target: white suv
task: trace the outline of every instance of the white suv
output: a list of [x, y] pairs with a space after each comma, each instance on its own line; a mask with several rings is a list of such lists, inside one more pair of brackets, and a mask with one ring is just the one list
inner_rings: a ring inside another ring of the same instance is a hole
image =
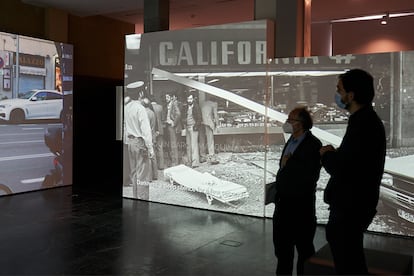
[[19, 98], [12, 99], [0, 100], [0, 120], [8, 121], [14, 123], [20, 123], [26, 120], [33, 119], [60, 119], [62, 115], [63, 105], [63, 94], [54, 90], [31, 90], [23, 94], [19, 95]]

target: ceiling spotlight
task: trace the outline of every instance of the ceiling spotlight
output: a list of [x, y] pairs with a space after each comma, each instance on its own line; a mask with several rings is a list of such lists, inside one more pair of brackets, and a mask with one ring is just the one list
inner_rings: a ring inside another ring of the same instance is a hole
[[382, 18], [380, 23], [382, 24], [380, 25], [386, 25], [388, 22], [389, 17], [389, 13], [386, 13]]

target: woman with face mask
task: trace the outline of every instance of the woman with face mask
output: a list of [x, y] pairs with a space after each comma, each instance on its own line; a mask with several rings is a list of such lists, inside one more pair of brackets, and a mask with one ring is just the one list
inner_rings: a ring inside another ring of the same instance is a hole
[[283, 149], [275, 182], [276, 194], [274, 199], [275, 207], [273, 218], [273, 238], [275, 253], [278, 262], [277, 263], [276, 275], [291, 275], [293, 270], [295, 247], [298, 253], [298, 257], [296, 266], [298, 275], [303, 274], [305, 260], [312, 256], [315, 252], [313, 241], [316, 228], [315, 201], [315, 196], [316, 184], [318, 180], [321, 166], [320, 161], [319, 150], [322, 144], [310, 131], [313, 125], [311, 116], [307, 109], [303, 107], [298, 107], [291, 111], [283, 127], [284, 132], [290, 134], [290, 138], [287, 141]]

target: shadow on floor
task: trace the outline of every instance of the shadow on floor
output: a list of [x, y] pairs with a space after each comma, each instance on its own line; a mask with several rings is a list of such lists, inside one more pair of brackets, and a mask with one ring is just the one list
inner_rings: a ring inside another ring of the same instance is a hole
[[[36, 192], [0, 197], [0, 242], [0, 275], [32, 274], [53, 275], [59, 274], [82, 275], [88, 274], [109, 275], [227, 275], [274, 275], [276, 260], [273, 254], [272, 231], [271, 219], [265, 219], [168, 205], [121, 198], [87, 191], [74, 193], [71, 187], [63, 187]], [[367, 234], [365, 239], [366, 247], [405, 254], [414, 255], [414, 240], [401, 237]], [[317, 250], [326, 244], [324, 226], [319, 226], [314, 240]]]

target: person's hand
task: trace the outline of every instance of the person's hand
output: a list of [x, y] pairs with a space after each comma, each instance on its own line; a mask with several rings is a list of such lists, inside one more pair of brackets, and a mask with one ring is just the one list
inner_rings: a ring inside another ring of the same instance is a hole
[[166, 124], [172, 126], [170, 127], [174, 127], [174, 121], [170, 120], [172, 119], [167, 119]]
[[153, 159], [154, 157], [155, 156], [153, 147], [149, 147], [151, 148], [148, 148], [148, 155], [149, 159]]
[[335, 151], [335, 148], [331, 145], [325, 145], [327, 146], [322, 146], [320, 149], [320, 154], [321, 156], [327, 152], [330, 151]]

